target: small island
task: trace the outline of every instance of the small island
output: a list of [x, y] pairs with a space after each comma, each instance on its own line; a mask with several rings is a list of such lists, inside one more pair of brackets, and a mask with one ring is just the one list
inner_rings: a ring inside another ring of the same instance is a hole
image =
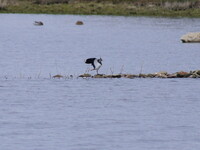
[[104, 74], [100, 74], [92, 75], [88, 73], [86, 73], [82, 74], [77, 77], [73, 76], [74, 75], [66, 76], [58, 74], [53, 76], [54, 79], [60, 79], [65, 78], [63, 79], [81, 78], [85, 79], [92, 78], [108, 78], [106, 79], [115, 78], [126, 78], [130, 79], [141, 78], [160, 78], [164, 79], [171, 78], [200, 78], [200, 70], [196, 70], [188, 72], [184, 71], [181, 71], [173, 73], [169, 73], [164, 71], [153, 73], [145, 74], [139, 73], [141, 74], [107, 74], [109, 75]]

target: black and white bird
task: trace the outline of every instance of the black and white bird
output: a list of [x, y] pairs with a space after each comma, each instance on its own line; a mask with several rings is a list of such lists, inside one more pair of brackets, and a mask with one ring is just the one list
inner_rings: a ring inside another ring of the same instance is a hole
[[34, 25], [39, 26], [45, 25], [44, 24], [44, 23], [40, 21], [36, 21], [35, 20]]
[[94, 58], [89, 58], [85, 60], [86, 65], [87, 64], [91, 64], [93, 67], [94, 68], [90, 71], [95, 70], [96, 70], [98, 75], [98, 71], [102, 65], [102, 61], [103, 61], [101, 57], [100, 59]]

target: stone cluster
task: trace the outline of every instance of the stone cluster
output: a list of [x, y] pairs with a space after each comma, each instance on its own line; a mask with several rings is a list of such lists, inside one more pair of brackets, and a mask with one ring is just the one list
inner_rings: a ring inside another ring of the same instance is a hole
[[194, 70], [196, 71], [184, 72], [186, 71], [181, 71], [174, 73], [171, 74], [163, 71], [164, 72], [159, 72], [151, 74], [137, 74], [139, 75], [131, 74], [111, 74], [113, 75], [98, 74], [93, 76], [90, 74], [83, 74], [78, 77], [87, 78], [131, 78], [129, 79], [136, 78], [200, 78], [200, 70]]

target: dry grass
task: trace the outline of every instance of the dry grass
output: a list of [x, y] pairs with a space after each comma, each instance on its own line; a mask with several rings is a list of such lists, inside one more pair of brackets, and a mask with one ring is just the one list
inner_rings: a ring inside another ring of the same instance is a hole
[[184, 10], [194, 8], [200, 8], [200, 1], [199, 3], [197, 2], [185, 1], [187, 2], [165, 2], [163, 5], [163, 6], [165, 9], [176, 10], [176, 11], [179, 10]]
[[0, 10], [4, 10], [10, 5], [16, 5], [17, 3], [17, 1], [15, 0], [0, 0]]
[[[74, 14], [97, 15], [109, 15], [138, 16], [158, 16], [175, 17], [179, 16], [188, 17], [200, 17], [200, 0], [0, 0], [0, 12], [5, 13], [34, 13], [57, 14]], [[12, 4], [17, 3], [17, 6]]]

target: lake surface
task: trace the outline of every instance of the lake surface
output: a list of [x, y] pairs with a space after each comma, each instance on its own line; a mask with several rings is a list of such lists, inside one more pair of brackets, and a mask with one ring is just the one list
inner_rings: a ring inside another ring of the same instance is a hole
[[[172, 73], [182, 70], [187, 71], [200, 69], [200, 44], [184, 44], [180, 42], [180, 37], [188, 32], [200, 32], [200, 19], [188, 18], [172, 18], [128, 17], [96, 16], [53, 15], [0, 14], [0, 134], [0, 146], [2, 150], [189, 150], [195, 150], [200, 149], [200, 94], [199, 90], [200, 80], [196, 79], [88, 79], [75, 78], [86, 71], [92, 66], [84, 64], [85, 59], [91, 57], [103, 57], [103, 65], [99, 72], [104, 74], [117, 73], [153, 73], [161, 71]], [[59, 79], [51, 79], [54, 74], [61, 74], [66, 76], [73, 75], [73, 78]], [[45, 26], [33, 26], [34, 21], [43, 21]], [[85, 25], [79, 26], [74, 24], [79, 20], [83, 21]], [[88, 72], [94, 74], [96, 72]]]

